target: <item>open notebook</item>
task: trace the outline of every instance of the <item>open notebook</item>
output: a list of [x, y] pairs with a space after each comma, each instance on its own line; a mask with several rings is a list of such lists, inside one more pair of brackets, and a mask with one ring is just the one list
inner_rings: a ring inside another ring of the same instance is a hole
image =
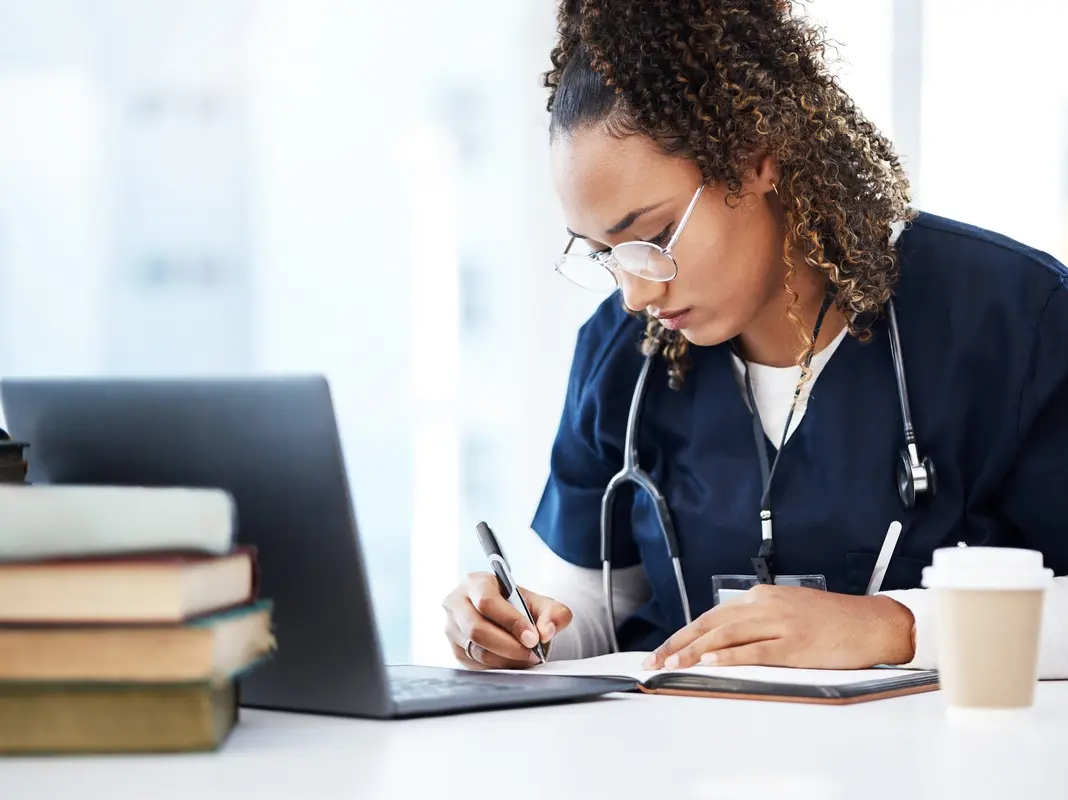
[[531, 667], [531, 673], [623, 677], [636, 680], [638, 689], [644, 693], [834, 704], [857, 703], [938, 689], [937, 672], [883, 668], [860, 670], [820, 670], [754, 666], [698, 666], [677, 670], [645, 670], [640, 666], [648, 654], [643, 652], [625, 652], [580, 660], [553, 662]]

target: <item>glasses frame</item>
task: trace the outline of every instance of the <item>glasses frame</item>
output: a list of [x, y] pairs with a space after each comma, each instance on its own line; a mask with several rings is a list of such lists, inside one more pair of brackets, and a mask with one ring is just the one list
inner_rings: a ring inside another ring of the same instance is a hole
[[[703, 182], [695, 192], [674, 233], [666, 245], [662, 247], [651, 242], [636, 240], [623, 242], [606, 250], [588, 254], [586, 257], [599, 264], [608, 272], [617, 288], [619, 284], [617, 273], [622, 271], [641, 279], [656, 282], [669, 282], [677, 276], [678, 264], [671, 250], [676, 246], [697, 203], [705, 187]], [[659, 278], [640, 275], [620, 264], [615, 255], [617, 250], [643, 248], [653, 249], [660, 255], [668, 258], [673, 267], [672, 273], [669, 277]], [[563, 277], [581, 288], [596, 291], [572, 278], [561, 267], [569, 256], [575, 258], [569, 253], [578, 237], [572, 235], [564, 250], [554, 263], [555, 271]]]

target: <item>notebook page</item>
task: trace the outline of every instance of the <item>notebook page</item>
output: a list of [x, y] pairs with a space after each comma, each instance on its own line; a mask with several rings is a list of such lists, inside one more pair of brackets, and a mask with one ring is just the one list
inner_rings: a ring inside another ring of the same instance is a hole
[[628, 677], [641, 680], [653, 674], [653, 672], [642, 669], [641, 664], [649, 653], [643, 652], [620, 652], [577, 660], [551, 661], [531, 667], [528, 672], [574, 676], [597, 676]]
[[[792, 684], [835, 686], [870, 680], [888, 679], [917, 673], [913, 670], [883, 668], [860, 670], [824, 670], [755, 666], [730, 666], [718, 667], [701, 665], [671, 672], [698, 674], [747, 680]], [[649, 653], [641, 652], [625, 652], [604, 655], [580, 660], [551, 662], [533, 667], [529, 671], [540, 673], [579, 676], [622, 676], [643, 680], [666, 670], [644, 670], [640, 665]]]

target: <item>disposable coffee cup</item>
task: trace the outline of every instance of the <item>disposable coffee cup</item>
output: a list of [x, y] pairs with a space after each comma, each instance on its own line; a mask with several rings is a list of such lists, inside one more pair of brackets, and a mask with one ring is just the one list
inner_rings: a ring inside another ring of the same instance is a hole
[[961, 711], [1024, 710], [1032, 706], [1038, 677], [1038, 660], [1045, 591], [1052, 581], [1052, 571], [1043, 567], [1042, 553], [1023, 549], [987, 547], [960, 547], [935, 550], [932, 565], [923, 571], [923, 585], [932, 592], [935, 634], [940, 686], [948, 709]]

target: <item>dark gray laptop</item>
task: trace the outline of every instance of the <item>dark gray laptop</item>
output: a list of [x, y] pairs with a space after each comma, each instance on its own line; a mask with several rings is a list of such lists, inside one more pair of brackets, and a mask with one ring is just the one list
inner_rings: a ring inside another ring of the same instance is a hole
[[261, 593], [275, 602], [275, 628], [280, 647], [272, 660], [243, 679], [240, 694], [243, 706], [362, 717], [391, 718], [565, 702], [633, 689], [633, 681], [517, 673], [485, 673], [429, 667], [384, 665], [367, 582], [329, 387], [323, 377], [306, 377], [209, 379], [9, 379], [0, 381], [0, 400], [11, 436], [30, 443], [28, 480], [34, 483], [61, 483], [220, 487], [234, 495], [238, 509], [238, 542], [257, 547], [262, 574]]

